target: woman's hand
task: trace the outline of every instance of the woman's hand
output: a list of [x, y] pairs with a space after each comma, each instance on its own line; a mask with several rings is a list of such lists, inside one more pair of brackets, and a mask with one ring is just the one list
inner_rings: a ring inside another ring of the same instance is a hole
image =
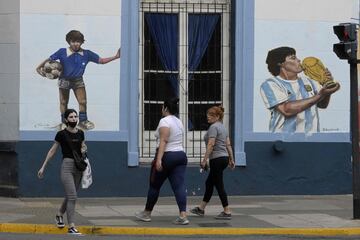
[[38, 174], [37, 174], [39, 179], [42, 179], [44, 176], [44, 169], [42, 166], [38, 172]]
[[162, 161], [160, 160], [156, 160], [155, 166], [156, 170], [160, 172], [160, 170], [161, 172], [163, 168], [162, 165]]
[[230, 159], [229, 162], [229, 167], [232, 169], [236, 168], [235, 167], [235, 161], [232, 159]]
[[81, 153], [83, 154], [87, 152], [87, 146], [83, 141], [81, 148]]
[[203, 159], [200, 163], [200, 167], [203, 169], [205, 169], [207, 164], [207, 160], [205, 159]]

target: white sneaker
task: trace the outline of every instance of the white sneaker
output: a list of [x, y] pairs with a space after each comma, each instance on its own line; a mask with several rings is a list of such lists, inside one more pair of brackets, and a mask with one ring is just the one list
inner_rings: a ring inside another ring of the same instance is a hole
[[151, 221], [151, 217], [150, 214], [149, 214], [144, 211], [140, 211], [142, 212], [137, 212], [135, 213], [135, 217], [140, 220], [145, 222], [149, 222]]
[[55, 217], [55, 221], [58, 228], [64, 228], [65, 226], [63, 219], [63, 216], [57, 215]]
[[68, 234], [75, 235], [83, 235], [74, 227], [70, 227], [68, 230]]
[[188, 221], [187, 217], [181, 218], [183, 217], [179, 217], [175, 219], [173, 223], [173, 224], [180, 225], [185, 225], [189, 224], [189, 219]]

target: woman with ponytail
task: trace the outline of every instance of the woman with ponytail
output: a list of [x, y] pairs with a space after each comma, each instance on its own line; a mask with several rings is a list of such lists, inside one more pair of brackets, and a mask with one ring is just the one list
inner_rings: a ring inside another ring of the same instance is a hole
[[138, 212], [134, 215], [140, 220], [146, 222], [151, 222], [151, 213], [158, 199], [161, 187], [165, 180], [169, 179], [173, 191], [176, 199], [179, 210], [179, 217], [173, 222], [174, 224], [183, 225], [189, 224], [186, 214], [186, 203], [185, 174], [187, 163], [187, 157], [184, 151], [183, 145], [184, 129], [183, 124], [177, 116], [179, 112], [178, 101], [180, 100], [178, 98], [165, 101], [162, 107], [162, 116], [155, 133], [157, 144], [157, 151], [151, 168], [149, 189], [148, 192], [146, 205], [144, 211]]
[[231, 212], [228, 203], [227, 195], [225, 191], [223, 180], [223, 171], [229, 166], [233, 169], [235, 165], [232, 148], [228, 134], [222, 122], [224, 115], [224, 108], [220, 106], [214, 106], [207, 110], [207, 119], [209, 124], [211, 124], [204, 138], [206, 145], [206, 152], [200, 164], [202, 169], [206, 169], [206, 167], [209, 159], [210, 171], [205, 184], [206, 188], [203, 200], [199, 206], [190, 210], [190, 212], [199, 216], [204, 216], [205, 208], [212, 196], [214, 187], [216, 188], [224, 210], [214, 218], [229, 220], [231, 219]]

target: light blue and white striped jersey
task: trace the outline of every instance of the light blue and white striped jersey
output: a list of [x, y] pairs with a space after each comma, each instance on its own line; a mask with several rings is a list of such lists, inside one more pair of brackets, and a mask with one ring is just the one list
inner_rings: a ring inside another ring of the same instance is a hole
[[260, 88], [260, 92], [265, 105], [271, 112], [271, 117], [269, 125], [269, 130], [272, 132], [283, 132], [290, 133], [301, 132], [305, 133], [314, 132], [319, 132], [320, 126], [319, 127], [318, 109], [316, 104], [302, 112], [301, 112], [294, 116], [287, 118], [278, 111], [275, 106], [276, 106], [287, 101], [292, 101], [306, 99], [317, 94], [321, 88], [320, 84], [313, 80], [307, 78], [301, 77], [296, 80], [285, 80], [278, 76], [264, 81]]

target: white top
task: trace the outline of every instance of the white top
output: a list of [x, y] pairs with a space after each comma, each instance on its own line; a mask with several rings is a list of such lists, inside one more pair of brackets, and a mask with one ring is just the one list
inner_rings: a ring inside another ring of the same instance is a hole
[[287, 118], [275, 109], [277, 105], [287, 101], [295, 101], [309, 98], [317, 94], [322, 87], [316, 81], [306, 78], [299, 78], [293, 81], [283, 79], [278, 76], [267, 80], [261, 85], [260, 92], [266, 107], [271, 111], [271, 117], [269, 125], [269, 130], [272, 132], [285, 132], [289, 133], [302, 132], [306, 133], [313, 132], [319, 132], [319, 124], [318, 109], [316, 104], [292, 117]]
[[184, 128], [182, 122], [177, 117], [173, 115], [169, 115], [161, 119], [156, 130], [155, 135], [156, 139], [157, 147], [159, 147], [160, 141], [160, 134], [159, 132], [161, 127], [166, 127], [170, 129], [170, 133], [167, 144], [166, 144], [165, 148], [165, 152], [172, 151], [184, 151], [183, 146], [183, 142]]

